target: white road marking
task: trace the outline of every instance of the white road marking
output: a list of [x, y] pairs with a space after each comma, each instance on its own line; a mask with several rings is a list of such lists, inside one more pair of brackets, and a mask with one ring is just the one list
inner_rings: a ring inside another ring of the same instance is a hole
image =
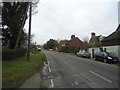
[[96, 73], [90, 70], [88, 71], [95, 75], [109, 82], [110, 83], [112, 83], [112, 81]]
[[[55, 88], [54, 87], [53, 79], [50, 79], [51, 85], [50, 84], [51, 88]], [[50, 74], [51, 72], [51, 70], [50, 65], [48, 60], [48, 67]]]
[[51, 70], [50, 65], [48, 60], [48, 67], [50, 74], [51, 72]]
[[55, 88], [54, 87], [53, 79], [50, 79], [51, 83], [51, 88]]

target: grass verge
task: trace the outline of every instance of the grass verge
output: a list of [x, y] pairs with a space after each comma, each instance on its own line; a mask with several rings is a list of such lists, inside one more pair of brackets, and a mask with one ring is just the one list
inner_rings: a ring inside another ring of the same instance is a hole
[[66, 54], [76, 56], [76, 54], [72, 53], [64, 53]]
[[0, 59], [0, 89], [2, 89], [2, 61]]
[[26, 59], [26, 55], [25, 57], [18, 58], [10, 61], [3, 61], [2, 64], [2, 87], [5, 88], [16, 88], [21, 85], [24, 81], [34, 74], [39, 68], [41, 66], [42, 66], [43, 63], [45, 58], [45, 54], [41, 52], [42, 53], [35, 54], [31, 54], [30, 57], [30, 61], [32, 62], [28, 62]]

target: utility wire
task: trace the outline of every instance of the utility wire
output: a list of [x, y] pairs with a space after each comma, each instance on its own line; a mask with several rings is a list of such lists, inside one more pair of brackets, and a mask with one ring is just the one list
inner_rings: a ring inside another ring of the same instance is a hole
[[75, 23], [71, 20], [67, 18], [61, 14], [52, 9], [47, 6], [43, 4], [41, 4], [42, 6], [47, 8], [49, 10], [55, 13], [59, 16], [63, 18], [67, 21], [77, 26], [78, 27], [83, 28], [83, 30], [87, 30], [89, 29], [85, 28], [82, 26]]

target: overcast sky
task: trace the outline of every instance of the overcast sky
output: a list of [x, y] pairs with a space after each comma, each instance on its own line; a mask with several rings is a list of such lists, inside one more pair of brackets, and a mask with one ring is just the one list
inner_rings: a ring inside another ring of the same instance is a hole
[[[87, 37], [88, 38], [90, 39], [91, 35], [91, 32], [95, 32], [97, 36], [98, 35], [101, 35], [106, 36], [110, 34], [116, 30], [118, 23], [118, 1], [120, 0], [40, 0], [40, 2], [38, 5], [38, 12], [37, 14], [32, 16], [32, 33], [35, 35], [34, 40], [35, 42], [36, 40], [37, 44], [42, 44], [51, 39], [49, 38], [62, 40], [67, 39], [69, 40], [71, 35], [75, 35], [82, 40]], [[28, 31], [28, 22], [27, 20], [25, 27]]]

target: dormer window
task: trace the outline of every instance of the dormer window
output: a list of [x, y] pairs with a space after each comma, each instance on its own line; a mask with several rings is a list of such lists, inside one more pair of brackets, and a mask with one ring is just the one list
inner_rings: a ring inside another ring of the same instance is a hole
[[99, 37], [100, 43], [103, 39], [103, 36], [102, 35]]

